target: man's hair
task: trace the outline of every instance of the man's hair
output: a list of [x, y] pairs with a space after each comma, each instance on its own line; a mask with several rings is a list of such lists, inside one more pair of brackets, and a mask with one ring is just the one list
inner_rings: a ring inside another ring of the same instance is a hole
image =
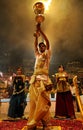
[[63, 65], [61, 65], [57, 68], [61, 68], [65, 69]]
[[40, 42], [39, 45], [40, 48], [42, 44], [43, 45], [46, 47], [47, 46], [43, 43], [45, 42]]
[[18, 71], [22, 71], [22, 67], [18, 67], [17, 70]]

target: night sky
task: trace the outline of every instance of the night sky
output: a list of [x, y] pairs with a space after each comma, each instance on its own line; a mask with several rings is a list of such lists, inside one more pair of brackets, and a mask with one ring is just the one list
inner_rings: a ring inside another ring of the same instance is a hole
[[[52, 0], [50, 4], [49, 9], [45, 14], [45, 20], [42, 24], [42, 28], [45, 33], [49, 39], [51, 45], [52, 51], [52, 57], [51, 64], [65, 64], [68, 62], [76, 61], [80, 61], [83, 65], [83, 0]], [[36, 24], [34, 11], [33, 10], [33, 4], [38, 1], [34, 0], [0, 0], [0, 64], [2, 65], [6, 63], [6, 59], [8, 61], [7, 64], [13, 66], [22, 64], [24, 59], [28, 60], [32, 58], [34, 59], [34, 47], [33, 49], [34, 39], [33, 34], [35, 30], [35, 24]], [[2, 59], [4, 59], [3, 61], [2, 63]], [[2, 68], [0, 65], [0, 69]]]

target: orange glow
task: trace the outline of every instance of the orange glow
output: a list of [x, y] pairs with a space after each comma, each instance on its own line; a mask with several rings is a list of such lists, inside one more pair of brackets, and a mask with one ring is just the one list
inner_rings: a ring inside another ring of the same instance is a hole
[[52, 0], [48, 0], [43, 2], [45, 6], [45, 11], [48, 11], [49, 9], [50, 3], [51, 5]]

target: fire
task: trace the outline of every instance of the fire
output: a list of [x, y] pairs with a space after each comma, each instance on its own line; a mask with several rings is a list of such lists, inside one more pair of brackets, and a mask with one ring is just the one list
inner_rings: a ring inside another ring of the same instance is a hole
[[48, 11], [50, 5], [52, 1], [53, 0], [48, 0], [43, 2], [45, 7], [45, 11]]
[[49, 7], [52, 1], [53, 0], [41, 0], [43, 1], [40, 0], [41, 3], [42, 1], [45, 7], [45, 12], [49, 10]]

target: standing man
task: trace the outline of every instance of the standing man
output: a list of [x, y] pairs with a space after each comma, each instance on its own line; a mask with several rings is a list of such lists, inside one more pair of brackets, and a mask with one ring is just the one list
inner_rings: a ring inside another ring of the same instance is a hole
[[[40, 27], [40, 23], [39, 22], [36, 26], [37, 29], [35, 35], [34, 33], [35, 39], [35, 44], [34, 42], [35, 52], [36, 60], [34, 68], [34, 72], [31, 78], [30, 83], [30, 90], [29, 88], [30, 96], [30, 108], [28, 124], [27, 123], [28, 128], [35, 129], [37, 124], [37, 122], [41, 120], [43, 124], [43, 130], [47, 130], [48, 129], [47, 124], [50, 118], [49, 107], [50, 109], [51, 104], [49, 96], [49, 92], [51, 91], [52, 87], [52, 83], [49, 77], [49, 69], [50, 57], [51, 55], [49, 42], [46, 36], [42, 31]], [[45, 41], [45, 43], [43, 42], [38, 43], [38, 40], [39, 36], [42, 36]]]

